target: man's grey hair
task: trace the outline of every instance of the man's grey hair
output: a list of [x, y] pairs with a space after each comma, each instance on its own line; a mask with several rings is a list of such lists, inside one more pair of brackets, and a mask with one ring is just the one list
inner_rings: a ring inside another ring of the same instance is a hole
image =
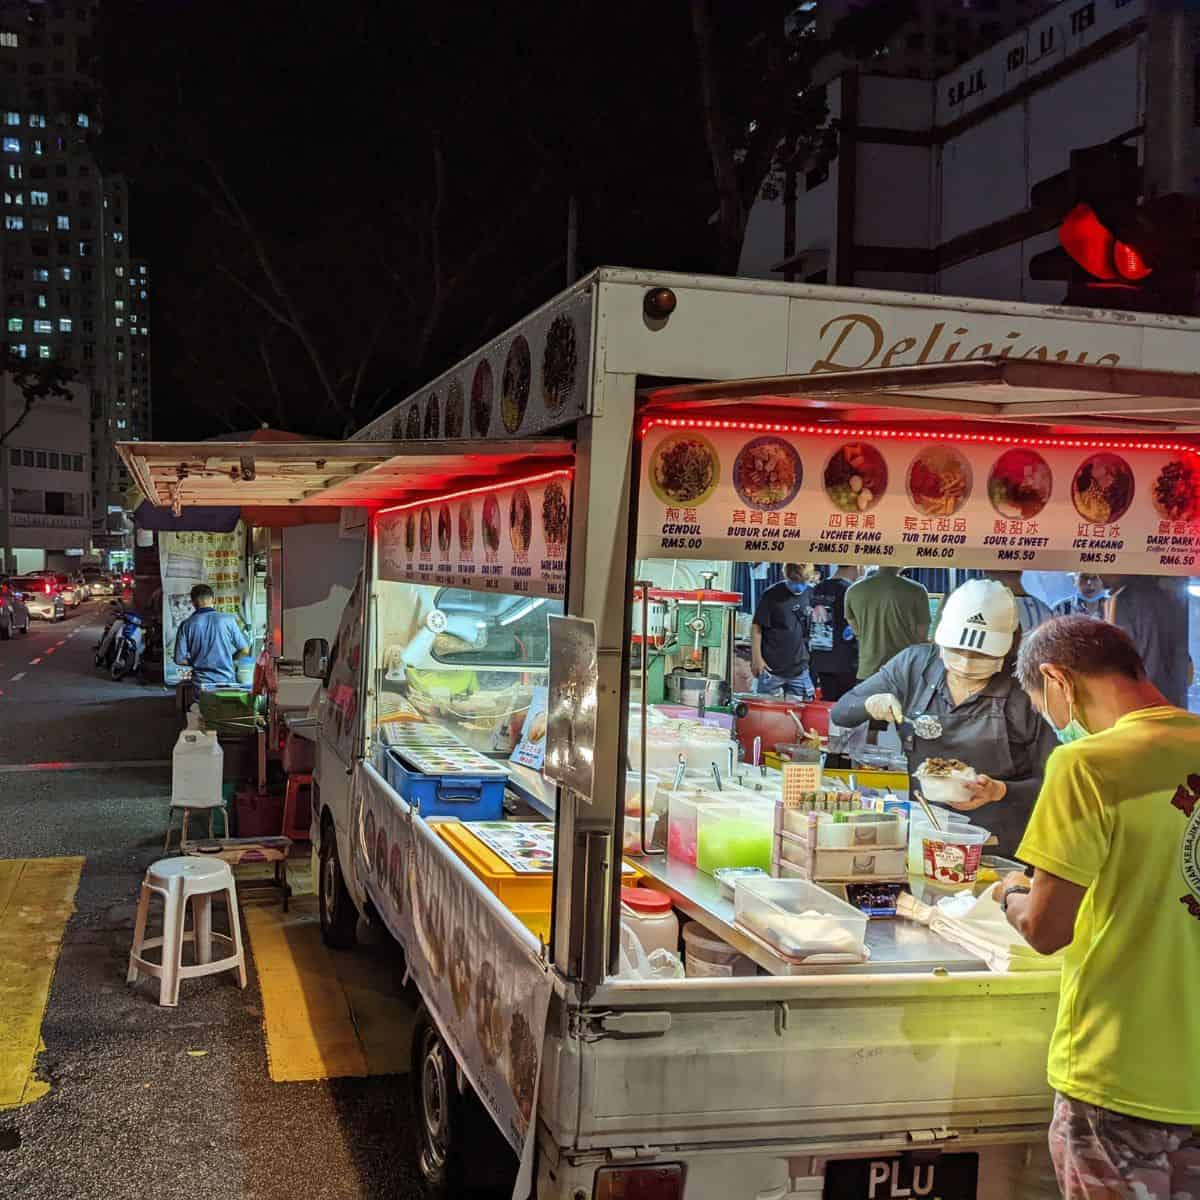
[[1022, 639], [1016, 667], [1016, 678], [1025, 691], [1036, 692], [1042, 687], [1041, 665], [1052, 665], [1080, 676], [1120, 674], [1134, 680], [1145, 679], [1145, 670], [1141, 657], [1127, 633], [1115, 625], [1083, 615], [1057, 617], [1044, 623]]

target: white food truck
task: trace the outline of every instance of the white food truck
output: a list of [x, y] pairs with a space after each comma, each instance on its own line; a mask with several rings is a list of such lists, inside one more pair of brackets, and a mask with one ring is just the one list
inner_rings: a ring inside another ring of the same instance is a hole
[[[862, 1200], [917, 1196], [986, 1200], [1057, 1195], [1044, 1142], [1050, 1102], [1044, 1062], [1059, 989], [1054, 971], [991, 971], [981, 958], [909, 921], [871, 918], [858, 955], [789, 957], [745, 923], [703, 862], [663, 851], [673, 818], [650, 803], [645, 731], [653, 719], [645, 608], [633, 600], [643, 580], [698, 592], [676, 649], [700, 648], [705, 597], [729, 598], [734, 563], [805, 561], [1191, 576], [1200, 544], [1200, 323], [1185, 319], [611, 269], [597, 271], [343, 443], [123, 444], [121, 454], [156, 504], [334, 505], [371, 511], [365, 558], [333, 643], [314, 638], [304, 653], [325, 694], [312, 818], [322, 929], [332, 946], [349, 945], [363, 915], [399, 940], [424, 1003], [412, 1049], [422, 1177], [431, 1194], [463, 1195], [484, 1163], [477, 1120], [485, 1112], [513, 1150], [497, 1164], [514, 1195], [565, 1200]], [[651, 978], [620, 971], [624, 884], [666, 895], [665, 922], [686, 918], [725, 945], [737, 967]], [[728, 612], [728, 631], [704, 645], [726, 673], [739, 622]]]

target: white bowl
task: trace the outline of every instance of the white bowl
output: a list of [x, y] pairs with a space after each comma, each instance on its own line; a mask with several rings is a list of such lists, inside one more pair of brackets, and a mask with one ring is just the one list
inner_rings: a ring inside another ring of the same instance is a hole
[[950, 806], [956, 803], [963, 803], [972, 799], [972, 794], [966, 785], [978, 778], [977, 773], [972, 770], [968, 772], [959, 772], [946, 776], [925, 776], [918, 771], [915, 777], [925, 799], [931, 803]]

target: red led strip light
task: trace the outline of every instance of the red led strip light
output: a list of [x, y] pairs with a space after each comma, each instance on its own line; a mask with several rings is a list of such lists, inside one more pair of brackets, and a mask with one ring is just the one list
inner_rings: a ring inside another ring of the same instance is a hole
[[644, 438], [655, 427], [738, 431], [801, 435], [816, 435], [840, 438], [923, 441], [940, 440], [960, 441], [964, 443], [1091, 450], [1162, 451], [1200, 455], [1200, 447], [1184, 443], [1141, 442], [1050, 437], [1033, 437], [1023, 434], [1003, 435], [965, 432], [928, 431], [924, 433], [910, 431], [846, 426], [808, 425], [696, 418], [676, 418], [654, 417], [643, 421], [639, 434]]
[[571, 478], [574, 472], [567, 467], [530, 476], [483, 485], [443, 495], [427, 497], [423, 499], [392, 506], [379, 510], [374, 514], [377, 518], [389, 513], [405, 511], [466, 497], [544, 481], [556, 478]]

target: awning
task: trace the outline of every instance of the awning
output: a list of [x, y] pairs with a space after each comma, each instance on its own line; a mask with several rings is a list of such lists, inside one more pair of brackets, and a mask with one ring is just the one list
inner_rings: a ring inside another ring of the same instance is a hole
[[1173, 434], [1200, 432], [1200, 375], [1029, 360], [992, 359], [969, 362], [775, 377], [660, 388], [644, 393], [647, 413], [690, 413], [719, 418], [722, 409], [735, 409], [741, 419], [757, 408], [769, 416], [773, 410], [806, 407], [817, 421], [860, 426], [874, 422], [898, 424], [976, 421], [1062, 433], [1108, 431]]
[[357, 442], [325, 441], [156, 443], [152, 442], [121, 442], [117, 449], [140, 488], [152, 504], [177, 510], [194, 505], [268, 508], [346, 506], [372, 507], [417, 499], [452, 487], [463, 488], [571, 463], [573, 442], [555, 440], [476, 442]]

